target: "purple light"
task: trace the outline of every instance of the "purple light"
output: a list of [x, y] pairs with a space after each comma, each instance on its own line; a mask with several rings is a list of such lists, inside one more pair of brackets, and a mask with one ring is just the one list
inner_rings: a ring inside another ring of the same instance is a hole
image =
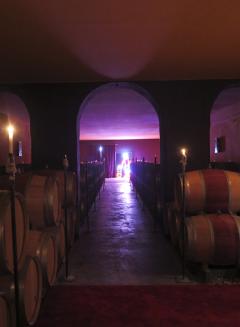
[[145, 97], [130, 89], [121, 87], [111, 87], [99, 90], [94, 92], [90, 100], [84, 106], [80, 122], [80, 140], [108, 140], [151, 139], [159, 139], [159, 122], [157, 114], [153, 106]]

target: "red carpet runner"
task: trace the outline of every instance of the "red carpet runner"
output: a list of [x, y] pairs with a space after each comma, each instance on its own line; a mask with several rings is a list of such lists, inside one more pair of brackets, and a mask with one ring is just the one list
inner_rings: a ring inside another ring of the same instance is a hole
[[149, 326], [167, 326], [191, 326], [195, 327], [202, 326], [226, 326], [231, 327], [240, 326], [240, 286], [232, 285], [215, 286], [213, 285], [186, 285], [136, 286], [66, 286], [57, 286], [50, 290], [44, 302], [42, 310], [39, 318], [36, 327], [75, 327], [102, 326], [106, 327], [111, 326], [115, 327], [126, 326], [132, 327]]

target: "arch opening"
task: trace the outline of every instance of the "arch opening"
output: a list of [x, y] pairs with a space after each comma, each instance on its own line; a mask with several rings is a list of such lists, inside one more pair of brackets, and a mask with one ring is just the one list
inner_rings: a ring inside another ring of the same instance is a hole
[[81, 106], [79, 112], [77, 122], [78, 152], [78, 168], [81, 161], [98, 161], [104, 159], [108, 164], [107, 177], [114, 177], [119, 176], [120, 165], [126, 160], [126, 155], [129, 161], [136, 160], [144, 160], [148, 162], [160, 161], [160, 126], [155, 104], [148, 92], [141, 87], [132, 83], [110, 83], [99, 87], [94, 90], [86, 97]]

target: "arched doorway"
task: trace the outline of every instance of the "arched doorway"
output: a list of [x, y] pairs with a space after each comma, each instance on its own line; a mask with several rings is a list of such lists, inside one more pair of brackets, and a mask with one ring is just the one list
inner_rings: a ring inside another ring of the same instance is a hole
[[133, 83], [109, 83], [93, 90], [84, 100], [80, 108], [77, 120], [78, 154], [78, 168], [80, 161], [92, 161], [99, 160], [102, 155], [107, 161], [107, 177], [115, 177], [117, 173], [117, 169], [123, 157], [127, 155], [132, 160], [143, 160], [153, 162], [156, 160], [160, 163], [160, 131], [159, 118], [156, 111], [156, 105], [147, 91], [141, 87]]
[[2, 92], [0, 95], [0, 137], [1, 141], [0, 146], [0, 166], [4, 166], [6, 164], [6, 160], [8, 153], [8, 139], [6, 131], [6, 127], [9, 122], [14, 126], [15, 131], [14, 138], [14, 149], [15, 159], [17, 164], [31, 164], [31, 140], [30, 123], [30, 119], [28, 111], [25, 105], [21, 99], [17, 95], [10, 93], [6, 92]]
[[[79, 184], [79, 207], [83, 226], [85, 225], [88, 231], [93, 230], [92, 237], [83, 237], [83, 242], [76, 252], [84, 257], [89, 251], [95, 256], [86, 265], [88, 284], [90, 279], [97, 284], [113, 282], [117, 284], [121, 281], [127, 284], [150, 281], [154, 279], [160, 266], [164, 267], [164, 274], [179, 273], [179, 261], [161, 234], [156, 233], [153, 239], [149, 236], [156, 221], [155, 217], [161, 212], [160, 195], [160, 148], [160, 129], [157, 108], [147, 91], [135, 84], [127, 83], [110, 83], [97, 88], [91, 92], [83, 102], [79, 111], [77, 125], [78, 131], [77, 135], [79, 143], [78, 152]], [[118, 167], [118, 157], [124, 159], [127, 154], [129, 159], [140, 161], [132, 165], [131, 184], [126, 176], [117, 176], [118, 169], [108, 172], [103, 191], [98, 187], [99, 183], [92, 182], [97, 174], [92, 174], [92, 166], [104, 165], [98, 161], [106, 154], [106, 148], [109, 153], [111, 148], [115, 162], [112, 166]], [[167, 266], [165, 258], [172, 258], [171, 267]], [[147, 266], [147, 277], [142, 273]], [[161, 244], [161, 251], [158, 251], [158, 244], [159, 240]], [[139, 265], [136, 260], [136, 253], [138, 253]], [[100, 190], [97, 198], [95, 189]], [[108, 279], [110, 270], [112, 279]], [[96, 276], [95, 271], [102, 271]], [[80, 235], [85, 235], [83, 229]], [[145, 252], [143, 253], [143, 243]]]

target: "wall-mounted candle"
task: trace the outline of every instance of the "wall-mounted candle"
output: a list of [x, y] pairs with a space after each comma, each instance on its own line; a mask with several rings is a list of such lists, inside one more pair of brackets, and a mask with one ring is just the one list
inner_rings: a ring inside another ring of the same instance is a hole
[[14, 131], [14, 127], [11, 125], [10, 124], [7, 128], [7, 130], [9, 138], [9, 153], [13, 154], [13, 141]]

